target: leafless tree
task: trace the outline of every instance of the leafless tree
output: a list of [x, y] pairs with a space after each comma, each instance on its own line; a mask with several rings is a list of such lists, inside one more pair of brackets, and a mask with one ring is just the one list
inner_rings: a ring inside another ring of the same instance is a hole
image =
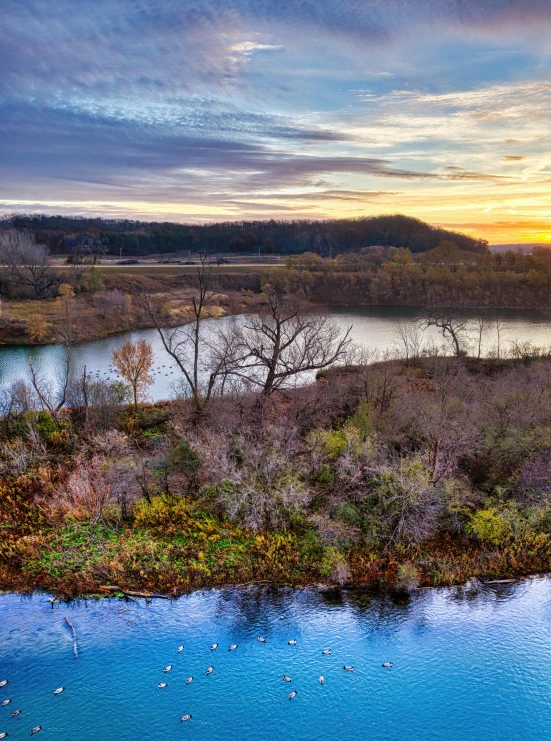
[[[162, 327], [162, 320], [150, 296], [143, 293], [137, 297], [138, 303], [146, 312], [154, 323], [166, 351], [174, 360], [182, 373], [186, 391], [191, 395], [197, 411], [201, 411], [214, 392], [217, 380], [220, 374], [228, 374], [229, 369], [228, 358], [219, 346], [214, 353], [213, 344], [205, 339], [203, 329], [203, 322], [206, 317], [208, 307], [212, 305], [216, 295], [212, 267], [203, 256], [196, 272], [190, 302], [193, 320], [184, 326], [166, 329]], [[207, 380], [202, 382], [202, 371], [207, 371]], [[229, 345], [226, 337], [226, 349], [234, 348], [233, 343]]]
[[417, 320], [413, 322], [397, 322], [395, 326], [395, 332], [398, 341], [402, 348], [406, 361], [417, 358], [421, 355], [423, 343], [422, 340], [422, 328]]
[[496, 353], [496, 358], [501, 359], [502, 339], [506, 331], [506, 326], [504, 320], [498, 316], [495, 321], [496, 332], [497, 338]]
[[0, 239], [0, 264], [4, 266], [9, 281], [26, 291], [30, 291], [34, 299], [46, 298], [59, 283], [58, 277], [49, 265], [47, 249], [42, 245], [37, 244], [29, 233], [15, 230], [11, 230]]
[[435, 327], [440, 330], [443, 337], [451, 346], [456, 356], [459, 357], [466, 354], [466, 350], [465, 345], [467, 340], [468, 326], [467, 320], [459, 318], [451, 314], [442, 312], [431, 312], [425, 320], [422, 325], [425, 330], [431, 327]]
[[233, 358], [235, 364], [232, 373], [254, 387], [261, 389], [263, 395], [267, 396], [287, 385], [289, 381], [304, 373], [323, 369], [343, 359], [351, 346], [350, 329], [343, 333], [337, 325], [326, 316], [311, 312], [299, 301], [282, 297], [273, 291], [267, 297], [265, 306], [258, 315], [247, 318], [235, 330], [231, 351], [225, 350], [225, 356]]
[[482, 352], [482, 344], [484, 335], [487, 333], [490, 323], [487, 317], [483, 316], [476, 317], [474, 324], [475, 336], [477, 351], [477, 358], [480, 359]]

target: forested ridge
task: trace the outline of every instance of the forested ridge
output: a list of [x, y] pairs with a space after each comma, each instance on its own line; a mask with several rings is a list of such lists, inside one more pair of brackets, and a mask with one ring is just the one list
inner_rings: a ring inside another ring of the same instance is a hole
[[451, 241], [461, 250], [482, 253], [487, 251], [487, 242], [467, 235], [432, 226], [416, 218], [398, 214], [350, 219], [278, 221], [232, 221], [209, 224], [183, 224], [168, 222], [150, 222], [55, 215], [25, 214], [5, 217], [0, 221], [0, 229], [21, 229], [31, 231], [39, 243], [46, 244], [52, 254], [70, 252], [79, 247], [83, 239], [98, 238], [104, 241], [109, 252], [113, 254], [140, 255], [186, 251], [209, 253], [221, 252], [246, 253], [260, 251], [266, 254], [297, 254], [308, 252], [330, 257], [340, 252], [355, 251], [371, 246], [404, 247], [415, 253], [430, 251], [444, 241]]

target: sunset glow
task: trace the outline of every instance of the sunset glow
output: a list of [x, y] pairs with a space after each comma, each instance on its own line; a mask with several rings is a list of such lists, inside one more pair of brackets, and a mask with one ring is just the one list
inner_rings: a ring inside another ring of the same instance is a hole
[[487, 2], [441, 0], [413, 3], [404, 0], [327, 2], [318, 0], [257, 3], [251, 0], [141, 1], [86, 0], [77, 4], [68, 0], [5, 2], [0, 37], [2, 112], [0, 119], [1, 162], [0, 212], [43, 212], [196, 222], [239, 219], [348, 217], [399, 212], [498, 243], [545, 242], [551, 238], [551, 159], [550, 6], [543, 0], [491, 0]]

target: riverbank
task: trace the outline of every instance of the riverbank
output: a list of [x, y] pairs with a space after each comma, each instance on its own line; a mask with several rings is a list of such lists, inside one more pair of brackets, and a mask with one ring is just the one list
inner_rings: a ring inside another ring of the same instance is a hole
[[[398, 251], [348, 256], [342, 260], [289, 259], [286, 266], [274, 268], [240, 266], [242, 272], [234, 272], [232, 266], [215, 266], [212, 276], [218, 296], [209, 308], [209, 317], [253, 312], [258, 307], [263, 289], [267, 284], [277, 286], [282, 293], [299, 296], [313, 305], [326, 306], [404, 307], [461, 309], [526, 310], [551, 311], [551, 263], [546, 259], [518, 255], [478, 256], [463, 264], [451, 265], [414, 261], [409, 252]], [[82, 282], [71, 305], [73, 321], [71, 329], [76, 342], [100, 339], [128, 330], [153, 328], [153, 322], [137, 300], [139, 294], [148, 293], [160, 310], [164, 326], [171, 327], [186, 322], [190, 316], [190, 297], [196, 281], [197, 267], [185, 272], [170, 269], [162, 270], [140, 266], [140, 270], [119, 266], [117, 270], [98, 267], [92, 279]], [[4, 299], [0, 320], [0, 344], [37, 345], [59, 342], [63, 312], [59, 300], [50, 298], [37, 301], [26, 299]], [[59, 279], [72, 281], [68, 269], [59, 273]]]
[[190, 401], [144, 405], [138, 412], [110, 401], [108, 406], [69, 409], [56, 418], [46, 412], [19, 411], [14, 406], [0, 427], [0, 588], [27, 591], [39, 588], [70, 596], [103, 593], [109, 588], [176, 595], [200, 588], [265, 580], [279, 584], [381, 585], [400, 589], [457, 584], [477, 576], [481, 581], [551, 571], [551, 362], [548, 358], [499, 361], [446, 358], [421, 358], [350, 367], [322, 375], [317, 384], [264, 397], [246, 393], [212, 400], [198, 420]]
[[[223, 542], [232, 535], [223, 530], [211, 534], [204, 557], [189, 557], [177, 540], [148, 538], [130, 531], [107, 532], [100, 534], [82, 529], [60, 533], [44, 533], [29, 543], [20, 544], [20, 552], [35, 557], [25, 558], [19, 569], [0, 566], [0, 591], [26, 593], [46, 591], [60, 598], [124, 595], [131, 597], [156, 597], [174, 598], [197, 590], [267, 584], [297, 588], [346, 589], [375, 588], [406, 593], [420, 588], [462, 585], [471, 580], [498, 583], [546, 573], [551, 569], [551, 543], [549, 539], [520, 543], [513, 549], [487, 551], [473, 547], [472, 542], [433, 541], [424, 548], [390, 554], [377, 554], [360, 550], [350, 553], [350, 574], [344, 583], [329, 579], [316, 568], [305, 568], [300, 540], [264, 538], [260, 539], [241, 533], [237, 546], [232, 547]], [[216, 552], [223, 552], [224, 563], [220, 564]], [[173, 560], [172, 568], [161, 562]]]
[[[193, 276], [143, 276], [119, 275], [105, 277], [97, 290], [77, 293], [69, 301], [70, 331], [73, 342], [78, 343], [97, 340], [125, 332], [151, 328], [155, 326], [151, 317], [144, 309], [137, 297], [140, 292], [150, 295], [164, 327], [170, 328], [190, 322], [192, 316], [191, 301]], [[35, 346], [59, 343], [67, 333], [66, 307], [59, 298], [38, 300], [3, 299], [0, 317], [0, 345]], [[204, 318], [219, 318], [223, 316], [254, 312], [260, 304], [260, 287], [258, 275], [242, 276], [227, 275], [225, 280], [216, 281], [219, 290], [203, 311]]]

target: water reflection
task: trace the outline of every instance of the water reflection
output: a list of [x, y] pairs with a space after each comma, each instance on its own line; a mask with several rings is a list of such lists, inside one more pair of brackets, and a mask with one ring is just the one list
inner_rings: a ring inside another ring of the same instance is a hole
[[[128, 339], [135, 340], [143, 338], [152, 344], [154, 355], [154, 382], [150, 390], [150, 397], [153, 401], [173, 397], [180, 375], [179, 368], [165, 352], [156, 330], [141, 330], [133, 332], [127, 332], [98, 341], [79, 344], [74, 350], [74, 366], [81, 368], [85, 367], [95, 378], [115, 380], [116, 376], [110, 369], [112, 352]], [[330, 312], [343, 330], [352, 325], [352, 337], [355, 342], [367, 349], [380, 353], [395, 349], [400, 345], [396, 330], [397, 323], [413, 323], [425, 314], [422, 309], [403, 307], [331, 307]], [[64, 347], [52, 345], [41, 347], [0, 347], [0, 388], [9, 386], [12, 382], [29, 376], [28, 364], [30, 360], [44, 381], [54, 384], [58, 383], [58, 369], [64, 366]], [[550, 317], [543, 312], [510, 310], [497, 312], [472, 310], [456, 312], [474, 320], [479, 315], [502, 319], [501, 342], [506, 349], [512, 341], [529, 342], [540, 347], [551, 345], [551, 328]], [[242, 317], [228, 317], [218, 320], [208, 320], [205, 324], [206, 335], [214, 329], [235, 321], [240, 322]], [[496, 340], [491, 328], [483, 339], [483, 354], [491, 351]], [[437, 330], [432, 328], [424, 335], [427, 343], [441, 344], [442, 340]]]
[[[41, 724], [49, 738], [84, 741], [98, 738], [121, 741], [136, 737], [136, 731], [150, 739], [206, 739], [235, 738], [321, 740], [340, 738], [382, 741], [412, 739], [526, 739], [547, 737], [551, 721], [551, 652], [551, 580], [539, 577], [518, 584], [466, 589], [421, 590], [402, 602], [370, 590], [327, 591], [250, 588], [195, 593], [174, 602], [112, 599], [59, 603], [52, 609], [45, 596], [0, 595], [0, 679], [9, 678], [9, 695], [2, 688], [0, 700], [8, 696], [23, 710], [21, 724], [0, 706], [0, 732], [9, 731], [11, 739], [27, 736], [31, 726]], [[68, 615], [78, 634], [79, 658], [72, 654], [72, 637], [63, 620]], [[298, 694], [289, 704], [290, 686], [281, 680], [285, 672]], [[183, 728], [178, 718], [189, 711], [193, 720]], [[67, 691], [53, 699], [52, 690], [63, 685]], [[343, 664], [353, 664], [355, 672], [343, 672]], [[160, 680], [169, 683], [163, 692], [156, 689]], [[163, 666], [174, 665], [170, 675], [163, 675]], [[208, 650], [213, 641], [220, 644], [215, 653]], [[392, 669], [380, 668], [385, 661], [393, 661]], [[234, 652], [226, 650], [232, 642], [240, 645]], [[211, 676], [204, 675], [208, 665], [215, 666]], [[267, 637], [265, 645], [257, 642], [258, 634]], [[321, 655], [324, 648], [332, 648], [331, 656]], [[289, 638], [297, 638], [297, 646], [288, 646]], [[317, 681], [321, 673], [326, 678], [323, 687]], [[195, 676], [191, 685], [184, 684], [187, 676]]]

